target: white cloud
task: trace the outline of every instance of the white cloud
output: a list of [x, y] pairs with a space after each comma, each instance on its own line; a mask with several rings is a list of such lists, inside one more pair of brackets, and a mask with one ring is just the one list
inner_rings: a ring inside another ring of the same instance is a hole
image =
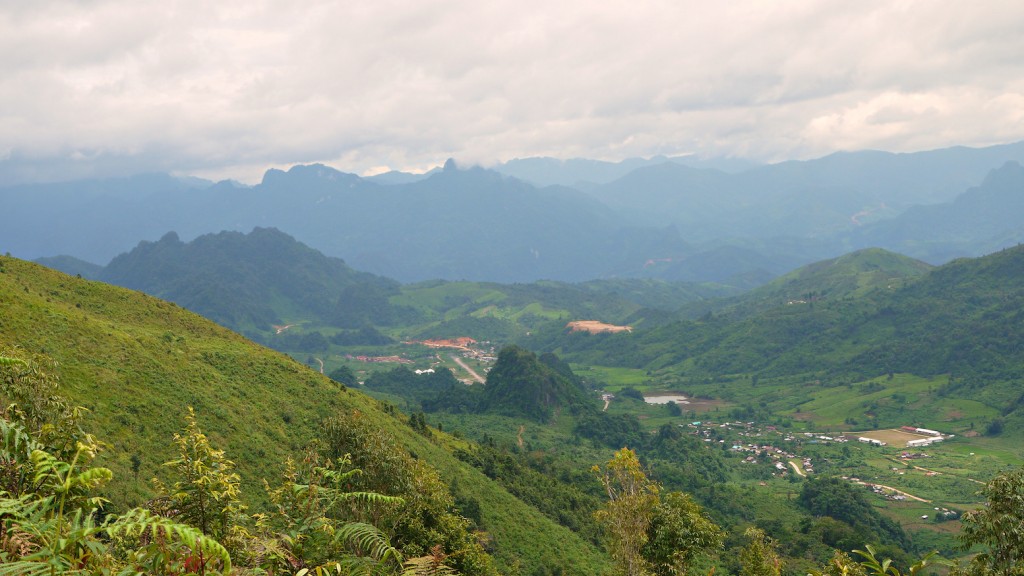
[[957, 144], [976, 145], [1024, 139], [1022, 118], [1024, 5], [1016, 2], [696, 2], [476, 2], [460, 1], [309, 2], [301, 6], [273, 0], [169, 3], [104, 0], [69, 2], [39, 0], [0, 9], [0, 148], [11, 158], [117, 157], [116, 169], [161, 169], [255, 180], [267, 166], [324, 160], [348, 171], [430, 168], [449, 156], [481, 163], [533, 155], [615, 158], [662, 153], [751, 156], [766, 160], [820, 155], [842, 148], [912, 150]]

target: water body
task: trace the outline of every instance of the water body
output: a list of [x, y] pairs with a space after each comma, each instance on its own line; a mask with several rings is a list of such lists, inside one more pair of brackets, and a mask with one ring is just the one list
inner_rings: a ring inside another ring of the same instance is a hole
[[688, 398], [686, 396], [676, 393], [666, 393], [662, 394], [645, 395], [644, 398], [645, 402], [649, 404], [666, 404], [669, 402], [674, 402], [678, 404], [689, 404]]

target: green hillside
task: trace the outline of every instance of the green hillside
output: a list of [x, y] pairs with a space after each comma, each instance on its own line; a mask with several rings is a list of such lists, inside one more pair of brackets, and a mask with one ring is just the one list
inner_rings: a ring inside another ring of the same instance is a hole
[[729, 314], [735, 317], [747, 316], [781, 306], [864, 296], [873, 290], [898, 288], [909, 280], [926, 274], [933, 266], [917, 260], [879, 248], [860, 250], [834, 258], [806, 265], [773, 280], [744, 294], [730, 298], [695, 302], [684, 307], [683, 314], [692, 317], [698, 317], [710, 311]]
[[[407, 418], [356, 391], [349, 390], [278, 353], [263, 348], [180, 307], [136, 292], [78, 278], [5, 256], [0, 261], [0, 346], [8, 355], [45, 354], [56, 363], [51, 371], [60, 377], [61, 393], [90, 410], [83, 426], [110, 445], [97, 462], [115, 471], [107, 495], [119, 507], [141, 503], [154, 495], [147, 479], [167, 473], [161, 464], [172, 458], [171, 436], [182, 429], [187, 406], [194, 407], [199, 425], [236, 462], [245, 499], [257, 506], [263, 497], [262, 479], [278, 480], [288, 456], [297, 457], [301, 449], [317, 436], [324, 418], [357, 414], [370, 426], [393, 437], [395, 446], [439, 471], [442, 481], [458, 487], [455, 498], [479, 503], [482, 527], [493, 540], [491, 547], [502, 566], [520, 565], [525, 573], [533, 572], [552, 559], [571, 572], [588, 575], [600, 571], [607, 560], [593, 545], [526, 505], [451, 454], [467, 444], [432, 430], [428, 436], [409, 427]], [[133, 458], [139, 461], [137, 474], [132, 471]]]
[[[786, 297], [782, 289], [787, 286], [816, 287], [835, 286], [827, 297], [799, 301], [777, 300], [774, 307], [736, 317], [725, 312], [622, 334], [591, 336], [561, 333], [544, 337], [547, 347], [580, 364], [628, 367], [648, 371], [648, 379], [668, 388], [796, 410], [795, 403], [807, 399], [812, 391], [792, 385], [814, 382], [827, 389], [883, 378], [877, 385], [890, 389], [893, 374], [907, 374], [931, 380], [932, 393], [913, 402], [905, 395], [899, 403], [910, 414], [930, 418], [929, 413], [945, 414], [948, 401], [955, 399], [988, 406], [974, 417], [958, 416], [958, 426], [982, 425], [995, 418], [1004, 418], [1008, 431], [1024, 431], [1019, 383], [1024, 374], [1024, 334], [1020, 315], [1024, 305], [1024, 246], [980, 258], [958, 260], [913, 279], [901, 279], [861, 290], [860, 283], [869, 272], [851, 273], [836, 260], [792, 274], [789, 280], [759, 293]], [[856, 260], [862, 264], [879, 255], [894, 261], [886, 254], [859, 253]], [[774, 382], [781, 387], [770, 391], [763, 384]]]
[[[652, 280], [614, 280], [572, 284], [548, 281], [523, 284], [433, 281], [402, 285], [392, 280], [354, 270], [340, 259], [330, 258], [275, 229], [256, 228], [249, 233], [227, 232], [208, 234], [183, 243], [173, 231], [156, 242], [141, 242], [131, 251], [114, 258], [106, 267], [83, 275], [169, 300], [241, 333], [252, 340], [295, 355], [312, 355], [325, 359], [333, 370], [338, 362], [328, 357], [352, 352], [391, 355], [402, 352], [401, 346], [381, 349], [404, 340], [468, 337], [481, 341], [508, 342], [549, 326], [564, 326], [569, 320], [594, 319], [616, 323], [639, 323], [665, 315], [649, 308], [672, 310], [687, 302], [737, 292], [724, 286], [675, 283]], [[69, 258], [47, 259], [55, 268], [67, 271]]]
[[185, 244], [172, 231], [156, 242], [141, 242], [136, 248], [113, 259], [96, 277], [100, 280], [138, 290], [172, 301], [234, 330], [257, 334], [273, 333], [272, 325], [314, 320], [337, 327], [357, 328], [367, 323], [386, 324], [393, 322], [396, 312], [387, 304], [387, 298], [398, 290], [398, 282], [354, 270], [339, 259], [327, 257], [274, 229], [256, 228], [248, 234], [225, 232], [201, 236]]

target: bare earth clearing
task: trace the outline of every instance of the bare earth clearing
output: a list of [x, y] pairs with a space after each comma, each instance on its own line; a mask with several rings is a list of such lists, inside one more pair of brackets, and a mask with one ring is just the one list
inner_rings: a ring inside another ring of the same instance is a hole
[[447, 348], [468, 351], [470, 351], [472, 346], [476, 344], [476, 340], [468, 337], [459, 337], [450, 339], [429, 339], [421, 341], [410, 341], [405, 343], [410, 344], [420, 344], [432, 348]]
[[900, 430], [892, 429], [886, 429], [884, 430], [879, 430], [850, 433], [856, 435], [881, 441], [895, 447], [906, 447], [909, 441], [930, 437], [926, 435], [911, 433]]
[[619, 326], [591, 320], [573, 321], [568, 323], [566, 327], [573, 332], [577, 332], [582, 331], [592, 333], [605, 333], [632, 332], [631, 326]]

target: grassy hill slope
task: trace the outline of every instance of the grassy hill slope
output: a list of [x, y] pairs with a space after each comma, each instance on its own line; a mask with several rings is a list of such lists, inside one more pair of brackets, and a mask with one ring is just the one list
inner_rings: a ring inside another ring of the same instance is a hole
[[[161, 464], [172, 458], [171, 436], [182, 428], [186, 406], [194, 406], [200, 426], [237, 464], [246, 497], [251, 501], [262, 494], [261, 479], [277, 480], [287, 458], [315, 437], [321, 419], [345, 411], [357, 411], [394, 436], [400, 445], [438, 469], [446, 482], [457, 482], [461, 492], [478, 500], [485, 526], [493, 538], [497, 556], [507, 566], [518, 562], [526, 572], [539, 568], [544, 558], [556, 558], [583, 574], [599, 571], [606, 561], [594, 547], [542, 515], [451, 455], [461, 442], [434, 432], [432, 440], [411, 430], [401, 414], [389, 414], [376, 401], [356, 391], [347, 390], [285, 356], [263, 348], [180, 307], [137, 292], [76, 278], [24, 261], [3, 256], [0, 269], [0, 348], [44, 353], [56, 361], [64, 395], [91, 410], [84, 425], [111, 446], [98, 463], [110, 467], [116, 476], [107, 494], [119, 506], [142, 502], [152, 495], [145, 479], [163, 474]], [[130, 471], [133, 454], [142, 462], [137, 477]]]

